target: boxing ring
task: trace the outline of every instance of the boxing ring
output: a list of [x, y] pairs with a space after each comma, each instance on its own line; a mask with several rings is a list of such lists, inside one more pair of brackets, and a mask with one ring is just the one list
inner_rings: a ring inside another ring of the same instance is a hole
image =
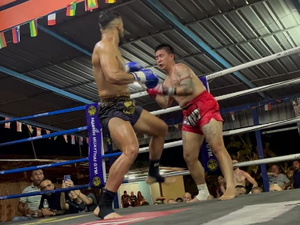
[[[87, 225], [98, 224], [165, 224], [177, 222], [175, 224], [205, 224], [209, 225], [222, 224], [299, 224], [300, 218], [299, 214], [300, 198], [300, 190], [289, 190], [287, 191], [240, 196], [235, 199], [228, 201], [221, 201], [215, 200], [193, 203], [181, 203], [175, 204], [147, 206], [123, 209], [116, 209], [116, 212], [124, 216], [122, 218], [103, 221], [97, 219], [92, 213], [80, 214], [70, 214], [62, 216], [18, 222], [9, 222], [6, 224], [83, 224]], [[8, 199], [59, 192], [63, 192], [71, 190], [93, 188], [100, 188], [104, 186], [106, 181], [105, 159], [121, 155], [120, 152], [108, 154], [104, 154], [102, 134], [102, 130], [98, 120], [97, 111], [98, 104], [94, 103], [89, 105], [51, 112], [7, 120], [0, 121], [0, 124], [11, 122], [19, 121], [82, 110], [86, 110], [86, 116], [87, 126], [67, 130], [39, 136], [4, 143], [0, 143], [0, 147], [32, 141], [68, 134], [72, 134], [83, 131], [88, 131], [89, 139], [89, 156], [86, 158], [37, 166], [0, 171], [0, 175], [17, 173], [60, 166], [82, 162], [88, 162], [90, 179], [88, 184], [62, 189], [57, 189], [50, 191], [36, 192], [3, 196], [0, 196], [0, 200], [4, 201]], [[296, 117], [291, 119], [264, 124], [260, 124], [254, 110], [253, 109], [255, 125], [250, 127], [236, 129], [223, 132], [223, 136], [255, 131], [256, 135], [259, 155], [260, 159], [236, 164], [240, 167], [254, 165], [261, 165], [261, 170], [263, 175], [264, 185], [268, 187], [266, 176], [265, 164], [296, 159], [300, 159], [300, 153], [278, 157], [263, 159], [263, 153], [260, 130], [296, 123], [300, 122], [300, 117]], [[243, 69], [262, 63], [300, 52], [300, 47], [286, 51], [228, 69], [206, 76], [207, 80], [215, 79], [216, 77], [223, 76], [232, 72]], [[218, 101], [239, 96], [282, 87], [285, 86], [300, 83], [300, 78], [272, 84], [234, 93], [215, 97]], [[172, 108], [150, 112], [154, 115], [158, 115], [180, 110], [179, 107], [170, 107]], [[181, 140], [164, 144], [165, 149], [183, 145]], [[171, 176], [188, 175], [190, 172], [173, 172], [163, 176]], [[144, 180], [145, 176], [135, 179], [124, 180], [124, 182], [134, 182]], [[145, 95], [145, 92], [134, 94], [130, 96], [133, 98], [137, 98]], [[140, 148], [139, 153], [149, 152], [148, 147]]]

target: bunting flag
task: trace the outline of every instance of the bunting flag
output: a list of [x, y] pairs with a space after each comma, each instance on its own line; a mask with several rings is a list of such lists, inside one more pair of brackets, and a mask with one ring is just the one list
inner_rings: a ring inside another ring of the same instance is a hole
[[16, 27], [12, 29], [13, 44], [14, 43], [15, 44], [20, 42], [20, 26], [16, 26]]
[[74, 2], [67, 6], [66, 15], [67, 16], [75, 16], [76, 8], [76, 1], [74, 1]]
[[86, 141], [86, 143], [89, 144], [89, 138], [87, 136]]
[[83, 137], [79, 137], [79, 144], [82, 145], [83, 145]]
[[32, 37], [36, 37], [38, 33], [37, 22], [37, 20], [31, 20], [29, 26], [30, 24], [30, 36]]
[[4, 32], [1, 32], [0, 37], [0, 49], [1, 49], [5, 47], [7, 47], [7, 46], [5, 38]]
[[75, 145], [75, 136], [73, 135], [71, 135], [71, 144]]
[[22, 132], [22, 123], [17, 121], [16, 123], [17, 127], [17, 132]]
[[266, 104], [264, 108], [265, 108], [265, 111], [270, 111], [271, 109], [271, 103], [267, 103], [269, 104]]
[[52, 26], [56, 24], [56, 13], [52, 13], [48, 15], [48, 26]]
[[[10, 129], [10, 122], [6, 123], [5, 124], [5, 128]], [[9, 118], [5, 117], [5, 120], [9, 120]]]
[[57, 138], [57, 137], [56, 135], [53, 139], [55, 142]]
[[105, 0], [105, 3], [115, 3], [117, 1], [115, 0]]
[[[46, 134], [50, 134], [50, 131], [48, 130], [46, 130]], [[48, 138], [51, 139], [51, 137]]]
[[36, 130], [37, 134], [36, 136], [41, 136], [41, 128], [38, 128], [37, 126]]
[[98, 1], [96, 0], [85, 0], [86, 8], [86, 12], [88, 10], [92, 10], [96, 8], [98, 8]]
[[68, 143], [68, 139], [67, 135], [63, 135], [64, 138], [66, 143]]
[[27, 125], [27, 127], [30, 133], [32, 134], [33, 133], [33, 129], [31, 125]]
[[234, 112], [230, 112], [231, 117], [232, 121], [235, 121], [235, 116]]

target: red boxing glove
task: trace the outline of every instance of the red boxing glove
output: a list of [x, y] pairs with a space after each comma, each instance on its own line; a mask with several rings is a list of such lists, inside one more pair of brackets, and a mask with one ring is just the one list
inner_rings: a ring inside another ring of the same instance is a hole
[[162, 95], [163, 93], [163, 88], [162, 84], [158, 84], [155, 88], [147, 89], [148, 95], [151, 97], [155, 98], [157, 94]]

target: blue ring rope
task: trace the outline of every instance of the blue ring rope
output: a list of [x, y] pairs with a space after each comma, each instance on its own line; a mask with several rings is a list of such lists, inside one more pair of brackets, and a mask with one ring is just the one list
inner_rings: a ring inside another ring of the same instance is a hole
[[41, 191], [28, 193], [12, 195], [2, 196], [0, 196], [0, 200], [5, 200], [9, 199], [25, 197], [30, 196], [41, 195], [51, 193], [57, 193], [69, 191], [71, 190], [86, 189], [90, 187], [87, 183], [86, 185], [80, 185], [72, 187], [67, 188], [57, 189], [45, 191]]
[[87, 130], [87, 126], [82, 126], [84, 127], [75, 128], [63, 131], [61, 131], [49, 134], [38, 136], [22, 139], [14, 141], [2, 143], [0, 143], [0, 147], [6, 146], [9, 145], [21, 143], [26, 142], [33, 141], [41, 139], [45, 139], [46, 138], [58, 136], [66, 134], [74, 133]]
[[[0, 175], [17, 173], [22, 172], [30, 171], [39, 169], [56, 167], [70, 164], [84, 162], [88, 161], [88, 157], [85, 158], [74, 160], [62, 162], [41, 165], [28, 167], [15, 169], [7, 170], [0, 171]], [[118, 156], [122, 154], [121, 152], [116, 152], [118, 153], [107, 154], [102, 156], [102, 159]]]
[[77, 107], [66, 109], [51, 112], [47, 112], [33, 115], [23, 117], [15, 118], [7, 120], [0, 121], [0, 124], [4, 124], [5, 123], [18, 121], [30, 119], [42, 117], [47, 116], [55, 115], [59, 114], [72, 112], [77, 111], [84, 110], [85, 108], [85, 106], [81, 106]]

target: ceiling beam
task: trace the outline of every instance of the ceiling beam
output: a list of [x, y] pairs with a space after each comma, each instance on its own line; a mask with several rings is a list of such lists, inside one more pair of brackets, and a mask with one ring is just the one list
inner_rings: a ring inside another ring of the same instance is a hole
[[93, 102], [89, 100], [71, 93], [55, 87], [51, 85], [47, 84], [32, 78], [19, 73], [4, 67], [0, 66], [0, 72], [2, 72], [8, 75], [27, 82], [34, 85], [53, 92], [60, 95], [73, 100], [87, 104], [89, 104], [93, 103]]
[[[215, 60], [221, 65], [225, 68], [231, 68], [232, 66], [219, 55], [215, 52], [210, 49], [202, 40], [189, 29], [182, 24], [182, 23], [178, 21], [176, 17], [171, 14], [167, 9], [156, 0], [145, 0], [146, 3], [153, 8], [163, 16], [176, 28], [188, 38], [194, 42], [194, 43], [202, 49]], [[257, 86], [253, 84], [252, 84], [248, 79], [239, 72], [234, 72], [233, 75], [243, 82], [247, 87], [254, 88]], [[264, 99], [268, 98], [262, 93], [258, 93], [263, 99]]]

